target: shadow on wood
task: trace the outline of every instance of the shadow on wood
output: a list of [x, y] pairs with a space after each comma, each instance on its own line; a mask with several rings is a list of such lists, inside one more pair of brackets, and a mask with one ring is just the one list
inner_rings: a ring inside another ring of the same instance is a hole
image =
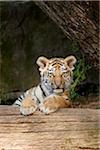
[[91, 109], [62, 109], [57, 112], [50, 115], [45, 115], [42, 113], [38, 111], [33, 115], [29, 116], [24, 116], [20, 115], [18, 108], [17, 108], [10, 106], [0, 106], [0, 150], [52, 150], [82, 150], [80, 149], [89, 150], [99, 150], [99, 143], [100, 145], [99, 138], [99, 110]]

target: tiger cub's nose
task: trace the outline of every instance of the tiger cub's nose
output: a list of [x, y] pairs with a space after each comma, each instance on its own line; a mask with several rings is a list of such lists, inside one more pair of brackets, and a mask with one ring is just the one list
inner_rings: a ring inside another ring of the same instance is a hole
[[56, 77], [55, 80], [55, 84], [58, 89], [61, 85], [62, 81], [61, 82], [61, 77]]

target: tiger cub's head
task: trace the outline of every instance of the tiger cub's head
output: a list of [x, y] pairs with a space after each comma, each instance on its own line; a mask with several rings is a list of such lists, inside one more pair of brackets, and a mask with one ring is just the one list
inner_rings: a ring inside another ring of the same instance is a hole
[[42, 56], [38, 58], [37, 63], [40, 68], [39, 69], [41, 77], [41, 82], [44, 83], [47, 88], [47, 89], [51, 90], [55, 93], [57, 93], [61, 92], [65, 90], [68, 90], [70, 85], [72, 81], [73, 75], [74, 64], [76, 63], [76, 58], [73, 56], [69, 56], [64, 59], [65, 58], [54, 58], [48, 59], [45, 57]]

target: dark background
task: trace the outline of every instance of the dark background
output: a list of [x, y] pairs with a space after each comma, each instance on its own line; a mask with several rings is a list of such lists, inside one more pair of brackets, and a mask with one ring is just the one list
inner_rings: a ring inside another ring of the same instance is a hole
[[[1, 51], [0, 56], [0, 71], [1, 69], [0, 76], [1, 74], [0, 81], [0, 92], [1, 100], [4, 95], [8, 93], [12, 93], [17, 91], [21, 92], [32, 87], [33, 86], [39, 83], [39, 75], [38, 68], [36, 64], [36, 61], [39, 56], [45, 56], [49, 58], [54, 57], [65, 57], [69, 55], [75, 55], [75, 56], [79, 61], [80, 57], [85, 59], [85, 55], [84, 54], [75, 40], [70, 40], [66, 37], [58, 26], [47, 16], [32, 2], [21, 3], [17, 2], [0, 2], [0, 37], [0, 47]], [[97, 94], [98, 88], [98, 84], [99, 76], [98, 72], [99, 71], [94, 69], [89, 62], [85, 62], [91, 67], [86, 73], [86, 79], [82, 82], [79, 90], [81, 91], [81, 87], [87, 91], [90, 89], [88, 88], [91, 88], [90, 84], [92, 84], [92, 93]], [[96, 93], [93, 89], [94, 86], [96, 90]], [[86, 89], [87, 86], [87, 90]]]

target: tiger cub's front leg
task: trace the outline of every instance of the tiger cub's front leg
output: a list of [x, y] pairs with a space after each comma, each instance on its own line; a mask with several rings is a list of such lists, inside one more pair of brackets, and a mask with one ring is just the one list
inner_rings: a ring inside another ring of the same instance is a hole
[[65, 99], [65, 97], [56, 95], [50, 95], [52, 96], [48, 96], [44, 101], [44, 102], [39, 105], [39, 109], [46, 114], [49, 114], [56, 111], [60, 108], [65, 108], [70, 107], [71, 104], [70, 101]]
[[34, 113], [36, 111], [37, 107], [36, 101], [32, 99], [32, 97], [28, 95], [29, 96], [26, 96], [22, 102], [21, 107], [20, 105], [20, 110], [21, 114], [26, 115], [30, 115]]

